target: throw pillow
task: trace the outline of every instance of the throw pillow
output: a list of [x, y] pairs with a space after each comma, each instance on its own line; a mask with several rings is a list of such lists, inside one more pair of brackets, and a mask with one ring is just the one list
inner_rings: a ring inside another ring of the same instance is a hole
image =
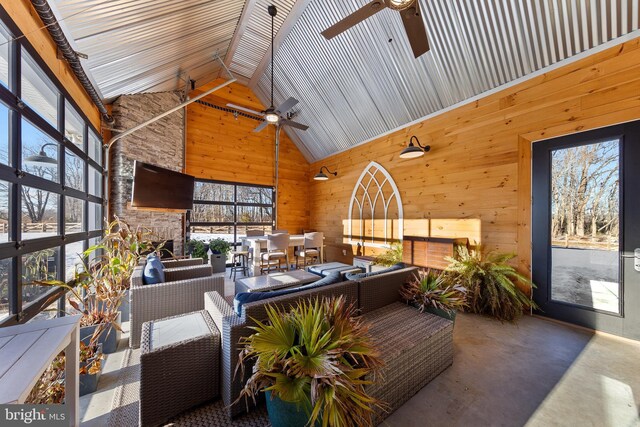
[[143, 282], [145, 285], [150, 284], [157, 284], [165, 282], [164, 268], [158, 256], [154, 254], [147, 257], [147, 261], [144, 268], [143, 277]]
[[258, 292], [242, 292], [235, 295], [234, 300], [234, 311], [238, 316], [242, 316], [243, 310], [243, 305], [247, 303], [263, 300], [290, 293], [295, 291], [295, 287], [291, 289], [286, 289], [274, 291]]
[[405, 268], [405, 264], [401, 262], [397, 263], [390, 267], [385, 269], [373, 272], [367, 273], [349, 273], [345, 276], [347, 280], [358, 280], [390, 272], [398, 270]]

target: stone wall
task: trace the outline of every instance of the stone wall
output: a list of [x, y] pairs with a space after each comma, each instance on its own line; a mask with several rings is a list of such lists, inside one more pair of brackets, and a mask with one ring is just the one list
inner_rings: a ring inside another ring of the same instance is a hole
[[[111, 149], [109, 173], [110, 178], [109, 211], [112, 216], [116, 215], [133, 226], [140, 225], [148, 228], [162, 239], [174, 239], [174, 254], [179, 255], [183, 254], [184, 231], [184, 214], [138, 210], [130, 208], [133, 161], [137, 160], [180, 172], [184, 170], [184, 110], [180, 110], [117, 141]], [[129, 129], [179, 104], [182, 100], [179, 92], [148, 93], [146, 94], [124, 95], [118, 98], [112, 105], [112, 114], [116, 121], [115, 128], [121, 130]]]

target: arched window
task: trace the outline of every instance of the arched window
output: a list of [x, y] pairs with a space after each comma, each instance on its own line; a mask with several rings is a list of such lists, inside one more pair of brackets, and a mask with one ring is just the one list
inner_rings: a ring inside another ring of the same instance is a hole
[[372, 161], [363, 171], [354, 187], [350, 202], [349, 211], [348, 233], [350, 244], [359, 243], [366, 246], [388, 246], [395, 241], [402, 241], [403, 223], [403, 211], [401, 199], [397, 186], [389, 173], [379, 164]]

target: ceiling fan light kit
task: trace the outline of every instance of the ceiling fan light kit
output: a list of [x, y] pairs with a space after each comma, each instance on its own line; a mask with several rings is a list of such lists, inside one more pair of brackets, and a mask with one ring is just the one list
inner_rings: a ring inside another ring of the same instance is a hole
[[228, 103], [227, 107], [233, 108], [242, 111], [259, 116], [263, 117], [264, 121], [254, 129], [254, 132], [261, 132], [268, 124], [272, 124], [280, 126], [287, 126], [306, 131], [308, 126], [291, 120], [292, 114], [288, 114], [293, 107], [300, 102], [291, 96], [277, 107], [274, 107], [274, 25], [274, 19], [277, 14], [276, 6], [270, 5], [268, 8], [268, 12], [271, 17], [271, 81], [270, 90], [271, 92], [270, 105], [266, 110], [259, 112], [236, 104]]

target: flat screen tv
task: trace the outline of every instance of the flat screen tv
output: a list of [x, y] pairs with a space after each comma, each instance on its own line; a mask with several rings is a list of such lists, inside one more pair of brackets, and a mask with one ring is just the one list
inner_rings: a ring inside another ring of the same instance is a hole
[[132, 190], [132, 199], [131, 206], [138, 209], [151, 210], [178, 211], [188, 210], [192, 209], [193, 205], [194, 177], [157, 166], [138, 161], [134, 161], [134, 172]]

